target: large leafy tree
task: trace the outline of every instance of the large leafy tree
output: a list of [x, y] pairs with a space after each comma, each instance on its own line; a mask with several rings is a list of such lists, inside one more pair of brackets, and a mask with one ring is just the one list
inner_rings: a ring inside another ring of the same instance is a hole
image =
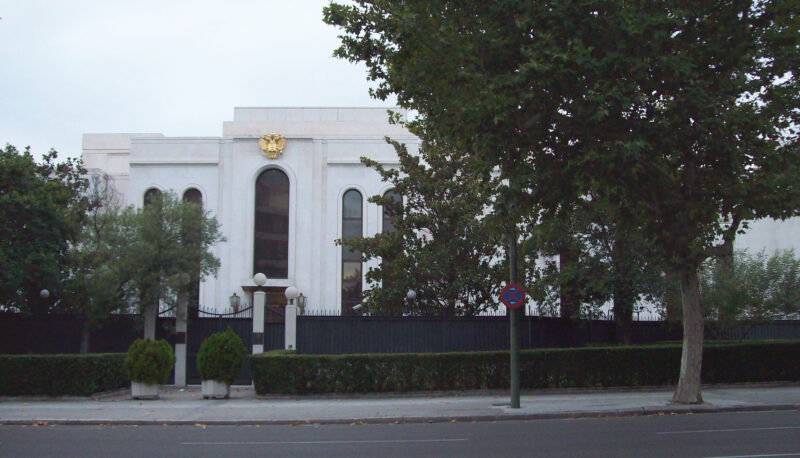
[[[68, 246], [80, 233], [86, 202], [84, 194], [86, 180], [81, 176], [85, 171], [80, 162], [70, 159], [57, 163], [57, 153], [53, 150], [43, 156], [40, 162], [36, 161], [28, 148], [21, 152], [11, 145], [6, 145], [5, 149], [0, 151], [0, 207], [2, 214], [0, 225], [0, 307], [10, 310], [39, 314], [48, 312], [58, 307], [64, 278], [63, 273], [68, 265]], [[39, 297], [42, 289], [51, 291], [50, 297]]]
[[643, 303], [660, 302], [664, 283], [662, 267], [654, 262], [650, 246], [640, 228], [612, 219], [606, 210], [602, 199], [590, 195], [572, 204], [568, 213], [559, 218], [542, 218], [525, 237], [521, 250], [525, 257], [532, 298], [537, 302], [541, 312], [566, 318], [577, 316], [595, 317], [601, 314], [603, 308], [610, 302], [617, 327], [617, 341], [631, 344], [633, 312]]
[[171, 192], [164, 192], [155, 196], [141, 208], [127, 207], [120, 215], [118, 236], [120, 241], [118, 258], [121, 265], [117, 266], [122, 280], [121, 295], [128, 307], [141, 311], [145, 317], [145, 337], [153, 338], [155, 333], [155, 318], [160, 304], [175, 306], [179, 297], [187, 297], [190, 288], [196, 287], [197, 278], [202, 279], [217, 272], [220, 262], [213, 252], [214, 245], [224, 240], [216, 219], [196, 203], [182, 201]]
[[[417, 154], [410, 154], [405, 145], [392, 141], [400, 161], [399, 168], [388, 168], [373, 160], [362, 158], [364, 164], [378, 171], [383, 180], [391, 184], [395, 194], [403, 197], [398, 200], [390, 194], [370, 197], [370, 201], [378, 203], [392, 215], [393, 229], [370, 237], [343, 241], [347, 247], [360, 251], [365, 261], [373, 263], [367, 272], [367, 281], [372, 285], [363, 294], [362, 313], [421, 315], [439, 314], [451, 316], [472, 315], [492, 308], [503, 269], [492, 259], [497, 257], [498, 240], [488, 228], [491, 223], [485, 216], [492, 181], [490, 177], [472, 173], [459, 153], [434, 143], [423, 141]], [[407, 301], [406, 294], [410, 288], [417, 293], [416, 299]]]
[[88, 175], [88, 186], [85, 194], [87, 209], [82, 230], [70, 246], [68, 251], [69, 261], [63, 274], [64, 280], [63, 297], [65, 301], [65, 308], [80, 319], [82, 323], [81, 353], [88, 353], [90, 343], [90, 331], [104, 322], [113, 311], [123, 309], [122, 292], [122, 273], [120, 268], [125, 265], [125, 260], [121, 258], [122, 248], [126, 243], [120, 236], [120, 214], [121, 210], [120, 197], [113, 185], [112, 179], [108, 174], [93, 173]]
[[454, 145], [472, 158], [473, 167], [499, 168], [518, 204], [528, 199], [547, 209], [594, 190], [602, 193], [614, 220], [642, 228], [662, 264], [680, 280], [683, 308], [684, 340], [679, 382], [673, 400], [686, 403], [700, 402], [703, 327], [698, 288], [698, 269], [703, 260], [724, 250], [742, 221], [753, 218], [791, 216], [798, 211], [798, 118], [800, 114], [800, 18], [792, 1], [735, 1], [697, 2], [685, 0], [626, 2], [587, 0], [527, 2], [510, 1], [360, 1], [346, 5], [333, 4], [325, 9], [325, 21], [342, 27], [340, 57], [366, 63], [370, 79], [379, 82], [373, 93], [379, 99], [396, 93], [400, 104], [420, 112], [417, 121], [434, 137]]

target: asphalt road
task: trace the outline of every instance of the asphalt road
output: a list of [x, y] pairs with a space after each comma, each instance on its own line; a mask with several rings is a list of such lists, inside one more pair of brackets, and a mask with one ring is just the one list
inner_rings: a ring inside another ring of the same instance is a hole
[[0, 426], [0, 457], [93, 456], [226, 456], [379, 456], [384, 458], [400, 456], [456, 456], [460, 457], [531, 456], [592, 456], [644, 456], [650, 458], [665, 456], [696, 457], [757, 457], [800, 456], [800, 410], [682, 415], [665, 415], [637, 417], [422, 424], [382, 424], [263, 426], [52, 426]]

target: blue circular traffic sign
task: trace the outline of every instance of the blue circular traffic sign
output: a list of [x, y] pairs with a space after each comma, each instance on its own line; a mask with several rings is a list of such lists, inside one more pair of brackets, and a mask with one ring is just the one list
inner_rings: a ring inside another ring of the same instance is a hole
[[509, 308], [518, 308], [524, 303], [525, 297], [525, 292], [521, 285], [513, 283], [509, 283], [501, 290], [500, 297], [501, 301]]

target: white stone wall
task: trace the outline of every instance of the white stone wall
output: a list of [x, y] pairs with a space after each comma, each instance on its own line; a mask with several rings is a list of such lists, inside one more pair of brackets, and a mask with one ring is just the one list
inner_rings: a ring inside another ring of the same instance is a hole
[[[418, 149], [418, 140], [399, 126], [388, 124], [386, 108], [235, 108], [233, 121], [223, 122], [223, 136], [211, 138], [172, 138], [157, 134], [83, 134], [83, 159], [87, 168], [103, 170], [112, 176], [125, 204], [142, 205], [145, 191], [150, 188], [171, 189], [180, 197], [188, 188], [197, 188], [202, 193], [204, 207], [217, 217], [226, 240], [214, 249], [222, 265], [216, 277], [207, 279], [201, 286], [200, 303], [207, 308], [227, 309], [229, 296], [234, 292], [243, 297], [249, 297], [241, 288], [252, 286], [255, 182], [259, 174], [272, 166], [286, 173], [290, 182], [289, 253], [288, 279], [268, 279], [267, 286], [287, 287], [294, 284], [307, 298], [308, 307], [315, 309], [341, 310], [341, 248], [333, 242], [341, 237], [342, 195], [349, 189], [359, 189], [364, 200], [363, 235], [369, 236], [381, 231], [381, 207], [366, 201], [370, 196], [383, 194], [391, 186], [381, 181], [378, 173], [360, 164], [360, 157], [366, 156], [389, 166], [397, 166], [398, 160], [392, 147], [384, 141], [385, 135], [404, 142], [412, 153]], [[780, 248], [800, 247], [800, 217], [784, 222], [766, 220], [752, 223], [750, 230], [737, 238], [736, 248], [748, 248], [752, 254], [764, 249], [770, 254]], [[287, 139], [283, 155], [273, 160], [262, 156], [258, 143], [259, 136], [277, 132]]]
[[[268, 168], [278, 168], [288, 175], [290, 185], [288, 279], [268, 279], [267, 286], [287, 287], [294, 284], [306, 297], [309, 308], [335, 310], [340, 308], [341, 250], [333, 241], [341, 236], [341, 197], [348, 188], [360, 190], [364, 201], [364, 235], [370, 235], [380, 230], [381, 214], [379, 206], [365, 201], [371, 196], [389, 189], [375, 171], [362, 166], [359, 157], [367, 156], [388, 165], [397, 164], [397, 158], [392, 147], [384, 141], [385, 135], [408, 143], [412, 152], [419, 141], [400, 127], [388, 124], [386, 109], [362, 108], [235, 108], [234, 121], [223, 123], [223, 138], [172, 138], [157, 134], [84, 134], [84, 160], [89, 168], [101, 169], [112, 175], [125, 203], [140, 206], [147, 189], [153, 187], [163, 190], [171, 189], [180, 196], [189, 188], [196, 188], [202, 192], [204, 207], [217, 217], [226, 240], [214, 249], [222, 262], [216, 278], [207, 279], [201, 286], [200, 303], [207, 308], [227, 309], [229, 296], [234, 292], [248, 298], [242, 287], [255, 286], [252, 280], [255, 186], [258, 175]], [[258, 141], [260, 136], [273, 132], [285, 136], [286, 144], [283, 155], [275, 160], [262, 156]]]

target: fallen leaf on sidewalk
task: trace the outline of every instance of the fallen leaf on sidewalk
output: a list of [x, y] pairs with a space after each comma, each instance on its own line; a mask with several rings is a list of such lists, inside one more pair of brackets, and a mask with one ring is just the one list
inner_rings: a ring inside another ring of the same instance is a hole
[[37, 421], [33, 423], [32, 426], [36, 427], [41, 426], [47, 426], [48, 424], [48, 422], [46, 421]]
[[203, 429], [206, 429], [207, 427], [207, 425], [200, 423], [195, 423], [194, 426], [199, 427]]

